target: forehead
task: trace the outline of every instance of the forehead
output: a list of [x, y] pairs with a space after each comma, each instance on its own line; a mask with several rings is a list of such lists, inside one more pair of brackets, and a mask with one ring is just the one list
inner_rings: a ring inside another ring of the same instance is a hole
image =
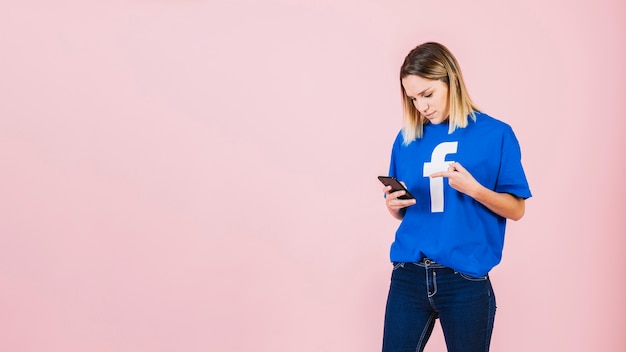
[[424, 93], [427, 90], [439, 87], [446, 84], [439, 80], [432, 80], [428, 79], [415, 75], [410, 75], [402, 78], [402, 84], [407, 94], [407, 95], [414, 96]]

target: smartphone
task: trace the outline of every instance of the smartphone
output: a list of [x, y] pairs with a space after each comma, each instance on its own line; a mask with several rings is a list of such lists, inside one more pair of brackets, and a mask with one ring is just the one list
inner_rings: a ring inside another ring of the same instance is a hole
[[393, 192], [403, 190], [407, 193], [397, 198], [400, 199], [412, 199], [416, 198], [402, 185], [402, 183], [394, 177], [390, 176], [378, 176], [378, 179], [386, 186], [390, 186], [392, 187], [391, 192]]

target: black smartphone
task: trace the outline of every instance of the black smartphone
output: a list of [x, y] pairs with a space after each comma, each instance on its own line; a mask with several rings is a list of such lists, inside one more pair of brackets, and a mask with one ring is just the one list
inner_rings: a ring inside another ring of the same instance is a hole
[[403, 190], [407, 193], [397, 198], [400, 199], [412, 199], [416, 198], [402, 185], [402, 183], [394, 177], [390, 176], [378, 176], [378, 179], [386, 186], [390, 186], [392, 187], [391, 191], [393, 192], [401, 190]]

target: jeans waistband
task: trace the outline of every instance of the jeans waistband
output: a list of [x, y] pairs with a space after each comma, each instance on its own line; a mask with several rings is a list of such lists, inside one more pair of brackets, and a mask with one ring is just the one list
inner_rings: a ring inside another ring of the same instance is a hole
[[447, 267], [438, 263], [437, 264], [434, 260], [424, 257], [426, 258], [423, 258], [419, 261], [412, 264], [414, 264], [421, 267], [430, 268], [447, 268]]

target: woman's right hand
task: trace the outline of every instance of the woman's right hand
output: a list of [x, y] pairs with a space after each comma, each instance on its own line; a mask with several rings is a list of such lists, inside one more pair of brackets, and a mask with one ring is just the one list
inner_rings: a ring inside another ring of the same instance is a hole
[[386, 195], [385, 200], [387, 208], [391, 215], [397, 219], [401, 221], [405, 213], [403, 209], [416, 203], [416, 199], [398, 199], [398, 197], [405, 195], [406, 191], [402, 190], [394, 192], [391, 192], [392, 187], [390, 186], [383, 187], [383, 191]]

